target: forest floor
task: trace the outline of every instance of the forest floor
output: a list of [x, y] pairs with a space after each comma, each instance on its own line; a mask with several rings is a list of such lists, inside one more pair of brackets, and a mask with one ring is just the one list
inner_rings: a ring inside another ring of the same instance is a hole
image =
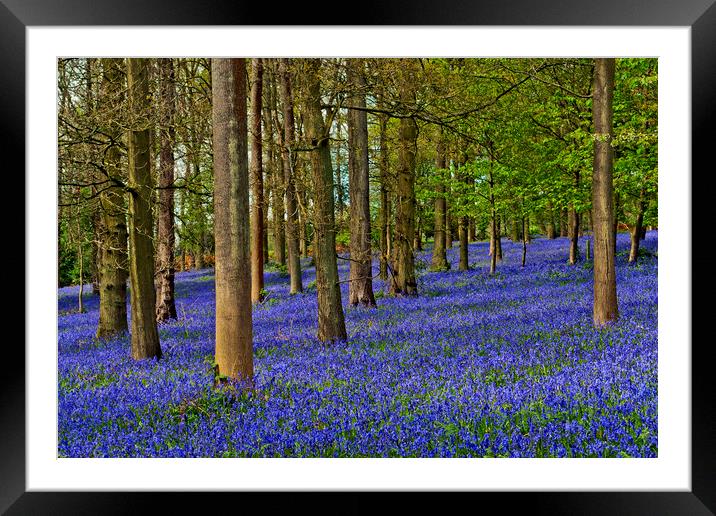
[[[620, 320], [602, 331], [592, 328], [592, 262], [584, 260], [574, 266], [567, 265], [568, 239], [535, 238], [528, 246], [526, 267], [520, 267], [522, 244], [503, 239], [503, 259], [493, 277], [488, 274], [487, 242], [469, 244], [470, 272], [457, 271], [458, 243], [448, 250], [451, 271], [430, 273], [430, 249], [417, 254], [419, 296], [407, 298], [383, 295], [383, 281], [374, 280], [377, 308], [347, 307], [347, 283], [341, 284], [349, 340], [327, 346], [316, 340], [317, 316], [314, 269], [303, 269], [304, 294], [288, 295], [288, 275], [276, 270], [266, 272], [267, 299], [253, 310], [256, 389], [247, 395], [228, 387], [214, 387], [214, 269], [176, 273], [177, 320], [159, 326], [163, 359], [136, 362], [131, 359], [128, 335], [101, 342], [94, 337], [98, 319], [98, 297], [85, 295], [86, 313], [76, 313], [78, 286], [58, 289], [58, 453], [60, 457], [438, 457], [655, 457], [657, 453], [657, 235], [649, 231], [638, 264], [627, 264], [628, 234], [618, 234], [617, 277]], [[340, 279], [348, 279], [348, 261], [339, 260]]]

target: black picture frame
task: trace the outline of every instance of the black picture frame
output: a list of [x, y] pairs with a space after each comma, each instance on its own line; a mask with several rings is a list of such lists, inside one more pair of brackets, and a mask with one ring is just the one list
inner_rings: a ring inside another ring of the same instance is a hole
[[[10, 174], [18, 183], [11, 191], [31, 195], [25, 188], [25, 155], [17, 149], [25, 149], [25, 30], [27, 26], [103, 25], [346, 25], [487, 25], [514, 26], [537, 25], [566, 26], [682, 26], [691, 28], [692, 112], [692, 237], [708, 238], [705, 225], [710, 219], [706, 209], [715, 170], [711, 148], [716, 140], [716, 7], [713, 0], [582, 0], [562, 1], [494, 0], [475, 2], [448, 0], [433, 2], [426, 0], [365, 2], [348, 19], [340, 15], [340, 8], [308, 3], [285, 4], [281, 7], [233, 0], [129, 0], [122, 2], [106, 0], [0, 0], [0, 60], [4, 77], [0, 82], [0, 146], [3, 156], [17, 159]], [[692, 368], [692, 490], [688, 492], [533, 492], [451, 493], [450, 505], [487, 508], [486, 502], [493, 502], [509, 513], [555, 514], [704, 515], [716, 513], [716, 421], [711, 353], [712, 343], [706, 324], [711, 318], [709, 281], [692, 282], [692, 333], [691, 346]], [[150, 511], [157, 502], [165, 513], [185, 506], [197, 493], [95, 492], [25, 492], [25, 387], [25, 350], [6, 344], [0, 392], [0, 511], [9, 514], [121, 514]], [[211, 505], [239, 501], [275, 512], [278, 507], [313, 507], [313, 511], [325, 509], [335, 513], [364, 512], [385, 504], [374, 500], [380, 493], [344, 493], [338, 501], [328, 501], [325, 494], [319, 494], [320, 506], [315, 506], [315, 493], [293, 492], [278, 497], [264, 493], [211, 493]], [[6, 244], [14, 253], [14, 262], [0, 269], [4, 281], [26, 277], [24, 242], [26, 237], [24, 224], [9, 224], [8, 230], [16, 232]], [[395, 496], [403, 512], [424, 505], [426, 492]], [[692, 275], [709, 273], [705, 263], [711, 260], [708, 251], [697, 252], [692, 242]], [[24, 297], [14, 294], [14, 305], [26, 319]], [[18, 261], [16, 252], [22, 248], [23, 259]], [[12, 292], [24, 292], [24, 283]]]

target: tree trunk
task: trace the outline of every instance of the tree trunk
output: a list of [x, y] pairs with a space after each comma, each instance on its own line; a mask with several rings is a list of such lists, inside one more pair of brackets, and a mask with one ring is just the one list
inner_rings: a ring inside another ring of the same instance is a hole
[[252, 201], [251, 218], [251, 302], [256, 303], [262, 301], [264, 289], [263, 248], [264, 219], [263, 208], [264, 198], [262, 153], [262, 115], [263, 75], [263, 63], [261, 58], [252, 58], [251, 63], [251, 87], [250, 91], [251, 105], [251, 130], [250, 134], [251, 152], [251, 159], [250, 168]]
[[496, 250], [497, 232], [497, 225], [496, 223], [497, 215], [493, 207], [491, 211], [490, 224], [490, 274], [494, 274], [496, 271], [497, 254]]
[[572, 265], [576, 264], [579, 259], [579, 250], [578, 246], [579, 232], [579, 215], [571, 204], [570, 206], [568, 218], [570, 246], [569, 247], [569, 264]]
[[566, 208], [560, 211], [560, 237], [569, 237], [568, 230], [569, 227], [568, 222], [568, 211]]
[[459, 256], [459, 270], [464, 271], [469, 270], [468, 259], [468, 226], [469, 224], [467, 216], [461, 216], [460, 219], [459, 231], [458, 229], [460, 243]]
[[468, 217], [468, 241], [470, 242], [474, 242], [477, 240], [476, 235], [476, 228], [475, 221], [474, 217]]
[[522, 231], [523, 235], [522, 244], [522, 257], [521, 266], [525, 268], [526, 260], [527, 249], [528, 237], [528, 231], [527, 218], [523, 216], [522, 223]]
[[325, 125], [321, 109], [320, 70], [321, 63], [319, 59], [308, 59], [307, 63], [308, 97], [305, 111], [307, 140], [312, 147], [311, 158], [314, 192], [314, 257], [316, 265], [316, 279], [318, 303], [318, 340], [325, 341], [345, 340], [347, 336], [345, 325], [337, 267], [335, 244], [335, 229], [333, 175], [329, 142], [329, 132]]
[[246, 97], [246, 63], [244, 59], [225, 59], [213, 58], [211, 62], [212, 74], [212, 106], [214, 162], [214, 192], [216, 299], [216, 333], [215, 356], [219, 375], [237, 379], [251, 388], [253, 380], [252, 322], [249, 211], [248, 148], [248, 127]]
[[[342, 173], [342, 135], [341, 133], [342, 125], [340, 120], [336, 120], [336, 140], [335, 151], [336, 159], [335, 176], [336, 194], [338, 218], [337, 225], [338, 226], [343, 223], [345, 206]], [[339, 112], [336, 113], [336, 119], [339, 115]]]
[[[371, 230], [370, 223], [368, 133], [367, 114], [365, 110], [349, 110], [348, 121], [350, 228], [350, 261], [349, 284], [349, 304], [355, 305], [376, 306], [372, 284]], [[364, 61], [360, 59], [350, 59], [347, 67], [348, 80], [354, 91], [350, 100], [351, 105], [364, 109], [366, 105], [365, 93], [366, 85], [364, 73]]]
[[379, 141], [380, 153], [379, 167], [380, 181], [380, 242], [380, 260], [379, 264], [380, 278], [384, 281], [388, 281], [388, 258], [390, 254], [388, 246], [389, 239], [390, 219], [388, 188], [388, 166], [389, 168], [387, 141], [386, 135], [388, 119], [386, 115], [380, 115], [379, 119], [380, 125]]
[[283, 124], [282, 151], [284, 168], [283, 172], [285, 188], [285, 207], [287, 215], [285, 229], [288, 254], [288, 269], [290, 276], [290, 294], [295, 294], [303, 291], [301, 274], [300, 253], [300, 240], [299, 223], [295, 184], [295, 174], [294, 169], [297, 155], [291, 150], [295, 143], [295, 124], [293, 106], [293, 99], [290, 73], [288, 67], [288, 58], [280, 60], [281, 93], [283, 108]]
[[445, 144], [441, 132], [437, 145], [435, 166], [438, 171], [439, 178], [436, 187], [436, 191], [437, 195], [434, 202], [434, 242], [432, 258], [432, 269], [436, 271], [449, 270], [449, 264], [446, 258], [445, 237], [446, 210], [445, 185], [442, 178], [446, 170]]
[[156, 322], [156, 300], [154, 287], [153, 222], [151, 202], [152, 196], [152, 176], [151, 169], [149, 116], [151, 111], [148, 82], [148, 60], [144, 58], [129, 58], [127, 69], [127, 80], [129, 95], [129, 111], [132, 117], [128, 139], [129, 175], [129, 271], [131, 290], [131, 349], [134, 360], [162, 356]]
[[[204, 255], [204, 251], [202, 243], [200, 243], [195, 247], [194, 256], [194, 267], [197, 271], [205, 268]], [[203, 234], [199, 237], [203, 240]]]
[[175, 243], [174, 224], [174, 168], [175, 164], [174, 155], [175, 133], [174, 121], [175, 105], [175, 78], [173, 62], [171, 58], [159, 60], [160, 71], [161, 111], [160, 141], [159, 206], [157, 241], [157, 272], [158, 278], [156, 306], [156, 321], [161, 322], [177, 318], [175, 303], [174, 288], [175, 271], [174, 264], [174, 247]]
[[642, 240], [643, 220], [646, 206], [645, 203], [645, 191], [642, 187], [638, 203], [638, 210], [636, 220], [631, 230], [630, 238], [631, 242], [630, 251], [628, 261], [631, 262], [637, 262], [640, 243], [641, 238]]
[[[400, 143], [396, 197], [396, 214], [393, 268], [394, 274], [390, 292], [395, 295], [417, 295], [417, 286], [414, 267], [414, 259], [412, 245], [414, 239], [415, 227], [415, 165], [417, 145], [417, 124], [413, 118], [406, 117], [400, 119], [399, 139]], [[401, 59], [400, 95], [401, 101], [405, 106], [411, 106], [415, 104], [415, 80], [412, 61], [407, 59]]]
[[499, 261], [503, 261], [503, 257], [501, 241], [502, 232], [501, 229], [501, 218], [498, 213], [496, 216], [496, 222], [495, 227], [496, 229], [495, 248], [496, 259]]
[[555, 220], [554, 213], [551, 202], [548, 202], [547, 207], [547, 216], [546, 229], [548, 239], [555, 239], [557, 235], [556, 236]]
[[612, 123], [612, 106], [614, 83], [615, 58], [596, 58], [595, 62], [593, 92], [593, 119], [595, 135], [594, 142], [594, 160], [592, 193], [594, 237], [594, 326], [602, 326], [616, 320], [618, 315], [615, 263], [615, 241], [611, 234], [614, 226], [613, 185], [613, 151], [611, 143], [613, 134]]
[[[118, 186], [111, 186], [101, 191], [99, 197], [101, 221], [99, 278], [100, 288], [99, 319], [96, 336], [103, 339], [128, 330], [127, 319], [127, 290], [128, 266], [126, 213], [124, 194]], [[104, 58], [102, 62], [103, 75], [102, 84], [102, 104], [108, 108], [122, 104], [124, 87], [122, 83], [122, 73], [119, 59]], [[110, 146], [105, 153], [103, 163], [109, 177], [120, 179], [122, 166], [119, 147], [115, 144]], [[116, 143], [121, 139], [121, 130], [117, 116], [110, 116], [106, 130]]]

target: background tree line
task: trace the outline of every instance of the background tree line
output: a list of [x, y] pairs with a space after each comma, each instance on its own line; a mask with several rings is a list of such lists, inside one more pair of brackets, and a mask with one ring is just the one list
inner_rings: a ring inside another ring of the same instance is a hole
[[606, 277], [607, 304], [594, 311], [597, 325], [616, 318], [616, 290], [612, 285], [616, 233], [621, 227], [633, 234], [629, 261], [637, 261], [644, 228], [657, 225], [657, 68], [655, 59], [207, 59], [108, 59], [74, 58], [58, 60], [59, 284], [90, 283], [100, 298], [99, 338], [127, 330], [127, 279], [131, 286], [132, 354], [137, 358], [162, 355], [155, 324], [175, 317], [173, 286], [174, 271], [215, 264], [217, 296], [217, 365], [222, 376], [250, 377], [251, 303], [262, 302], [264, 268], [286, 270], [292, 293], [302, 292], [301, 267], [316, 266], [319, 315], [318, 339], [328, 341], [346, 338], [337, 261], [350, 260], [349, 304], [373, 307], [372, 264], [375, 259], [392, 295], [419, 295], [414, 251], [433, 241], [431, 270], [447, 269], [446, 248], [460, 246], [459, 269], [468, 270], [468, 242], [490, 239], [490, 272], [495, 273], [502, 257], [502, 236], [522, 243], [524, 265], [531, 236], [568, 237], [564, 260], [572, 265], [595, 254], [595, 277]]

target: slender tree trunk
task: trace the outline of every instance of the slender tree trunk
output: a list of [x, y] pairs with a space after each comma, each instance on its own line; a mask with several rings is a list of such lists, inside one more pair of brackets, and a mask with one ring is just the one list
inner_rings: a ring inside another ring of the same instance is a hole
[[615, 264], [615, 242], [611, 234], [614, 222], [613, 191], [613, 152], [611, 141], [613, 135], [612, 122], [612, 106], [614, 83], [615, 60], [611, 58], [597, 58], [595, 62], [593, 92], [593, 119], [595, 135], [594, 142], [594, 159], [592, 192], [594, 237], [594, 326], [602, 326], [616, 320], [618, 316]]
[[84, 267], [84, 261], [82, 239], [82, 232], [80, 222], [80, 218], [78, 214], [77, 221], [77, 253], [79, 265], [79, 282], [78, 305], [78, 313], [85, 313], [83, 302], [84, 284], [84, 277], [83, 273]]
[[579, 259], [579, 250], [578, 246], [579, 232], [579, 215], [571, 204], [570, 206], [568, 223], [569, 225], [569, 237], [570, 241], [569, 252], [569, 264], [572, 265], [576, 264]]
[[216, 337], [215, 354], [218, 374], [240, 380], [251, 388], [253, 380], [253, 363], [249, 216], [248, 127], [246, 97], [246, 59], [225, 59], [213, 58], [211, 62], [212, 72], [212, 106], [214, 162], [214, 205], [216, 261]]
[[613, 231], [612, 235], [614, 252], [616, 254], [618, 238], [618, 213], [620, 206], [620, 198], [617, 192], [614, 190], [613, 195], [614, 202], [613, 203], [613, 219], [612, 217], [613, 225]]
[[548, 202], [547, 207], [547, 223], [546, 221], [547, 237], [549, 239], [555, 239], [557, 235], [556, 234], [554, 211], [551, 202]]
[[528, 237], [527, 217], [522, 217], [522, 231], [523, 235], [522, 242], [522, 257], [521, 266], [525, 268], [526, 260]]
[[157, 270], [158, 280], [156, 312], [156, 321], [161, 322], [177, 318], [174, 295], [174, 247], [175, 243], [174, 224], [174, 168], [175, 164], [174, 155], [175, 129], [174, 124], [175, 102], [175, 81], [173, 59], [159, 59], [160, 72], [161, 108], [160, 146], [159, 199], [159, 209], [157, 243]]
[[388, 277], [388, 257], [390, 253], [388, 246], [389, 241], [390, 217], [388, 190], [388, 152], [386, 135], [388, 119], [386, 115], [381, 115], [379, 119], [380, 125], [379, 143], [380, 151], [380, 158], [379, 162], [380, 172], [380, 198], [381, 202], [380, 207], [380, 260], [379, 265], [380, 277], [383, 281], [387, 281]]
[[251, 212], [251, 302], [256, 303], [262, 301], [264, 289], [263, 246], [264, 221], [263, 206], [263, 158], [262, 135], [262, 115], [263, 77], [263, 63], [261, 58], [252, 58], [251, 63], [251, 73], [252, 81], [250, 93], [251, 103], [251, 130], [250, 134], [251, 152], [250, 174], [251, 178], [251, 189], [253, 200]]
[[[434, 202], [434, 242], [432, 258], [432, 269], [436, 271], [449, 270], [449, 264], [446, 258], [445, 239], [446, 206], [445, 191], [445, 183], [439, 178], [436, 188], [437, 195]], [[438, 170], [440, 175], [444, 174], [446, 169], [445, 145], [441, 134], [437, 144], [436, 157], [436, 161], [435, 165]]]
[[467, 216], [461, 216], [460, 219], [459, 231], [458, 229], [460, 243], [459, 256], [459, 270], [464, 271], [469, 270], [468, 259], [468, 228], [469, 222]]
[[284, 167], [283, 171], [285, 188], [285, 207], [287, 215], [286, 222], [286, 238], [288, 254], [288, 269], [290, 276], [290, 293], [295, 294], [303, 291], [301, 274], [300, 253], [300, 239], [298, 209], [295, 184], [295, 173], [296, 153], [291, 150], [295, 143], [295, 124], [293, 106], [293, 99], [290, 73], [288, 67], [288, 58], [280, 60], [281, 93], [283, 108], [283, 124], [282, 150]]
[[569, 235], [568, 230], [569, 226], [568, 221], [568, 211], [566, 208], [560, 211], [560, 237], [568, 237]]
[[496, 222], [495, 227], [496, 227], [495, 250], [496, 258], [498, 261], [502, 261], [503, 257], [501, 241], [502, 232], [501, 229], [501, 217], [498, 213], [496, 216]]
[[345, 206], [342, 173], [342, 124], [338, 117], [340, 112], [336, 112], [336, 143], [335, 147], [336, 165], [335, 175], [336, 193], [338, 218], [337, 225], [338, 226], [343, 222]]
[[153, 227], [151, 202], [152, 196], [152, 178], [150, 152], [150, 133], [148, 117], [151, 109], [148, 82], [148, 60], [143, 58], [129, 58], [127, 69], [127, 79], [129, 95], [129, 105], [132, 121], [128, 137], [129, 177], [129, 272], [131, 288], [131, 346], [132, 356], [135, 360], [154, 357], [159, 358], [162, 356], [156, 322], [156, 302], [154, 284], [154, 252], [152, 239]]
[[[350, 225], [350, 247], [349, 304], [355, 305], [376, 306], [372, 284], [371, 228], [370, 223], [368, 134], [367, 112], [359, 110], [349, 110], [348, 117]], [[348, 66], [348, 80], [356, 92], [352, 95], [351, 104], [360, 108], [365, 108], [366, 104], [365, 94], [366, 84], [364, 73], [364, 61], [360, 59], [350, 59]]]
[[[395, 295], [417, 295], [417, 286], [414, 267], [414, 259], [412, 245], [414, 239], [415, 225], [415, 167], [417, 140], [417, 124], [413, 118], [401, 118], [399, 135], [400, 141], [397, 186], [395, 235], [393, 269], [394, 275], [390, 292]], [[414, 73], [412, 69], [413, 63], [407, 59], [402, 59], [401, 64], [400, 98], [403, 104], [409, 106], [415, 104], [415, 82]]]
[[630, 233], [631, 243], [628, 261], [631, 262], [636, 262], [638, 258], [638, 255], [643, 227], [643, 220], [646, 207], [645, 198], [645, 189], [642, 188], [640, 192], [637, 215], [635, 223], [632, 228]]
[[468, 217], [468, 241], [470, 242], [474, 242], [477, 240], [476, 235], [476, 230], [475, 221], [474, 217]]
[[316, 266], [316, 279], [318, 303], [318, 340], [325, 341], [345, 340], [347, 336], [345, 325], [337, 267], [337, 260], [335, 246], [335, 230], [333, 175], [329, 142], [329, 131], [324, 122], [321, 109], [320, 70], [320, 59], [308, 59], [307, 63], [308, 95], [305, 112], [307, 137], [310, 144], [314, 149], [311, 153], [311, 158], [314, 192], [314, 255]]
[[490, 255], [490, 274], [494, 274], [496, 272], [497, 252], [495, 251], [497, 238], [497, 225], [496, 223], [497, 215], [494, 208], [491, 210], [490, 225], [490, 246], [491, 250]]

